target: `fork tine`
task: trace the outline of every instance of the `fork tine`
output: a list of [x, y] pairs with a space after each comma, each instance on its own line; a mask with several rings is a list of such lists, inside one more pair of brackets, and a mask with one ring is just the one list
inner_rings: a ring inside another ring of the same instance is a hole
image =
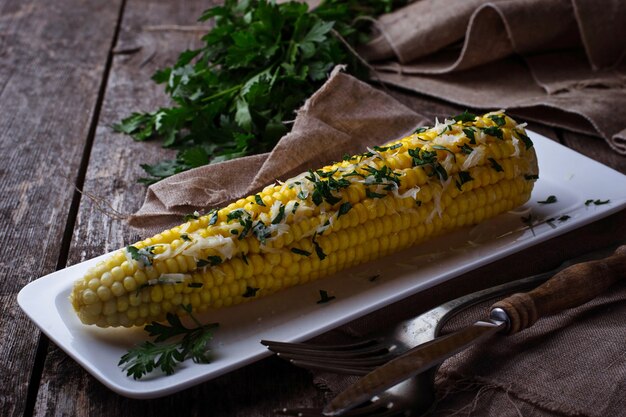
[[292, 361], [295, 360], [310, 362], [319, 362], [338, 365], [361, 366], [377, 366], [387, 362], [396, 356], [384, 351], [383, 353], [376, 355], [361, 357], [357, 357], [353, 358], [349, 357], [321, 356], [317, 357], [305, 354], [291, 354], [279, 353], [276, 355], [283, 359]]
[[363, 376], [367, 374], [372, 371], [375, 367], [359, 366], [346, 366], [331, 364], [320, 362], [312, 362], [296, 360], [289, 361], [294, 365], [300, 367], [311, 370], [329, 371], [330, 372], [349, 375]]
[[306, 350], [319, 352], [324, 351], [338, 352], [341, 351], [353, 351], [353, 350], [366, 348], [370, 346], [382, 344], [380, 339], [367, 339], [359, 342], [348, 344], [324, 345], [308, 343], [294, 343], [266, 340], [262, 340], [259, 342], [273, 351], [281, 351], [283, 352], [295, 350]]
[[394, 347], [390, 347], [379, 344], [360, 348], [356, 348], [352, 350], [339, 350], [339, 351], [311, 349], [292, 346], [277, 348], [273, 346], [267, 348], [279, 355], [296, 355], [322, 359], [329, 358], [364, 358], [389, 354], [388, 353]]

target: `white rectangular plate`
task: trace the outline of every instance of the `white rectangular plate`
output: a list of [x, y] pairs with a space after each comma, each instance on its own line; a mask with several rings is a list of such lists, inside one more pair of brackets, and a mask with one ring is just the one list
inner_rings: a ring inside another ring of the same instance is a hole
[[[136, 381], [127, 376], [117, 365], [121, 356], [132, 346], [147, 339], [142, 329], [102, 329], [81, 324], [74, 313], [68, 299], [74, 281], [80, 278], [86, 270], [107, 255], [83, 262], [40, 278], [27, 285], [18, 295], [19, 305], [48, 337], [96, 378], [115, 392], [133, 398], [154, 398], [170, 394], [211, 379], [271, 354], [258, 342], [262, 339], [296, 341], [312, 337], [401, 299], [459, 275], [619, 211], [626, 206], [626, 176], [535, 133], [528, 132], [535, 145], [539, 161], [540, 175], [530, 200], [525, 206], [536, 220], [554, 218], [553, 221], [536, 224], [531, 230], [523, 225], [520, 214], [506, 213], [475, 227], [461, 230], [380, 260], [342, 272], [340, 279], [329, 278], [289, 289], [288, 296], [280, 293], [248, 303], [216, 311], [204, 319], [208, 322], [220, 322], [212, 343], [214, 361], [208, 365], [185, 363], [172, 376], [152, 375]], [[337, 298], [325, 304], [318, 304], [320, 288]], [[559, 200], [553, 204], [538, 204], [552, 194]], [[585, 204], [590, 199], [611, 201], [605, 205]], [[570, 217], [566, 220], [558, 220], [565, 215]], [[377, 280], [368, 279], [378, 274]]]

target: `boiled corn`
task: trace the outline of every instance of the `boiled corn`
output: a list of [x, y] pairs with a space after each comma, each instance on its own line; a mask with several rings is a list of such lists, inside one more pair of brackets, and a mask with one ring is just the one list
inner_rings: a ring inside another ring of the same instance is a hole
[[167, 313], [185, 314], [185, 305], [198, 312], [232, 305], [270, 294], [285, 288], [317, 279], [411, 246], [450, 230], [474, 224], [517, 207], [528, 200], [538, 173], [535, 151], [523, 128], [502, 112], [493, 112], [480, 117], [464, 114], [429, 128], [418, 129], [414, 134], [315, 171], [309, 171], [202, 216], [197, 214], [186, 223], [114, 252], [111, 257], [92, 268], [75, 284], [70, 299], [82, 322], [103, 327], [142, 325], [149, 322], [163, 320]]

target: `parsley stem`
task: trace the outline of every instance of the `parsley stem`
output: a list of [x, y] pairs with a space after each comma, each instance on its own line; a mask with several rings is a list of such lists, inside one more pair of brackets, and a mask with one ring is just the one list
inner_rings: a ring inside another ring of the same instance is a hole
[[231, 93], [232, 92], [239, 90], [243, 87], [243, 84], [239, 84], [237, 85], [232, 87], [225, 90], [223, 90], [210, 96], [201, 99], [202, 102], [210, 101], [216, 98], [218, 98]]

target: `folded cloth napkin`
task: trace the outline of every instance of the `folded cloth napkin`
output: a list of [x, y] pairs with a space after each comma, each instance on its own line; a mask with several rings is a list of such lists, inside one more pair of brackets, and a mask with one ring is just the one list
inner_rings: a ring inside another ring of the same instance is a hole
[[[626, 282], [622, 282], [587, 304], [558, 315], [545, 318], [530, 328], [515, 335], [498, 338], [498, 342], [476, 345], [447, 361], [439, 371], [440, 406], [436, 407], [433, 416], [448, 416], [452, 410], [467, 414], [484, 416], [551, 416], [555, 415], [600, 417], [626, 415], [626, 329]], [[486, 315], [488, 308], [485, 304], [461, 316], [447, 328], [470, 324], [468, 320]], [[474, 407], [473, 414], [468, 412]]]
[[333, 161], [341, 160], [344, 155], [364, 152], [366, 148], [400, 138], [427, 122], [426, 118], [403, 105], [388, 95], [342, 72], [337, 68], [326, 83], [299, 110], [291, 132], [282, 138], [274, 149], [269, 153], [237, 159], [198, 168], [175, 175], [150, 186], [143, 205], [140, 210], [129, 218], [130, 225], [154, 233], [180, 223], [182, 216], [197, 211], [205, 212], [252, 193], [277, 180], [284, 180], [310, 169], [315, 169]]
[[[496, 336], [475, 345], [445, 361], [439, 369], [435, 378], [436, 400], [426, 416], [438, 417], [451, 416], [538, 417], [579, 416], [599, 417], [606, 416], [626, 416], [626, 342], [626, 325], [626, 282], [620, 282], [592, 301], [557, 315], [542, 318], [530, 328], [511, 336]], [[592, 232], [579, 230], [558, 243], [547, 242], [525, 252], [525, 256], [514, 256], [463, 276], [444, 285], [408, 298], [318, 337], [315, 342], [324, 344], [353, 342], [361, 339], [377, 329], [382, 330], [390, 323], [411, 317], [441, 302], [483, 287], [497, 284], [493, 276], [508, 275], [510, 280], [549, 269], [546, 259], [580, 255], [580, 249], [575, 249], [574, 243]], [[456, 330], [488, 316], [488, 309], [495, 299], [466, 309], [445, 324], [442, 335]], [[313, 381], [326, 390], [329, 400], [356, 381], [357, 377], [345, 377], [326, 372], [315, 372]], [[590, 247], [602, 247], [612, 240], [609, 233], [600, 233], [594, 237]], [[532, 256], [539, 263], [534, 265], [526, 260]], [[616, 229], [624, 231], [623, 217]], [[602, 227], [611, 227], [609, 223]]]
[[514, 113], [546, 124], [602, 137], [617, 153], [626, 154], [626, 3], [622, 0], [419, 0], [403, 8], [382, 16], [376, 21], [377, 35], [359, 51], [376, 69], [375, 78], [393, 85], [477, 109], [506, 108]]

